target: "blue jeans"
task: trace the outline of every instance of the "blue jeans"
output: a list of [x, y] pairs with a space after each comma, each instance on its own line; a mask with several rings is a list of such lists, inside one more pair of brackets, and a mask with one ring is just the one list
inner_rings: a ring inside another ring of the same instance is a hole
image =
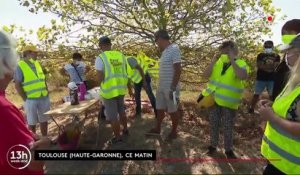
[[253, 94], [260, 95], [266, 88], [268, 93], [271, 97], [273, 92], [274, 81], [266, 81], [256, 80], [255, 85], [255, 93]]
[[[146, 92], [152, 106], [154, 110], [156, 116], [156, 100], [154, 95], [152, 91], [151, 82], [151, 78], [149, 74], [147, 73], [146, 72], [145, 76], [147, 87]], [[136, 114], [140, 114], [141, 112], [141, 91], [143, 87], [143, 81], [139, 82], [141, 83], [135, 83], [134, 86], [135, 95], [136, 109]]]

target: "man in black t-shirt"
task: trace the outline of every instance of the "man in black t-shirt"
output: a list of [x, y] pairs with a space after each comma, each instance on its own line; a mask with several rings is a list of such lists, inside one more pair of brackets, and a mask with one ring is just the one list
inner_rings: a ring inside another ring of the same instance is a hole
[[264, 44], [264, 52], [259, 54], [257, 57], [257, 74], [255, 84], [255, 90], [251, 105], [249, 108], [249, 113], [253, 113], [254, 111], [255, 106], [259, 98], [259, 96], [266, 88], [271, 99], [272, 97], [274, 82], [274, 73], [276, 68], [280, 62], [280, 56], [272, 51], [274, 50], [273, 49], [274, 45], [272, 41], [266, 41]]

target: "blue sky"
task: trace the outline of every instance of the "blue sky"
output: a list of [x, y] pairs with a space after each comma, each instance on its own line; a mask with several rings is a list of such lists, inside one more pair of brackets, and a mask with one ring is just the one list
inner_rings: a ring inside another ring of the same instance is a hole
[[[36, 29], [43, 25], [50, 26], [50, 19], [56, 19], [57, 17], [50, 13], [43, 13], [41, 12], [37, 14], [30, 13], [26, 7], [20, 6], [18, 0], [0, 0], [0, 26], [14, 24], [22, 26], [26, 29]], [[281, 28], [285, 21], [296, 18], [300, 18], [299, 8], [300, 0], [273, 0], [273, 4], [277, 7], [280, 7], [282, 10], [280, 14], [288, 16], [285, 20], [277, 23], [272, 26], [273, 36], [270, 38], [266, 36], [262, 37], [265, 39], [270, 39], [274, 41], [276, 45], [281, 44]], [[268, 16], [268, 14], [265, 15]]]

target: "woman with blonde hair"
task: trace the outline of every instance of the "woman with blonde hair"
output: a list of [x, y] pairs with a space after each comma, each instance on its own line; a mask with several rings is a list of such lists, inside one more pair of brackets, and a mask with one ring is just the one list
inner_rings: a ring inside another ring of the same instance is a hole
[[267, 123], [262, 141], [261, 150], [262, 155], [269, 161], [263, 173], [265, 175], [296, 174], [300, 174], [300, 35], [298, 34], [292, 41], [287, 49], [285, 58], [288, 66], [290, 69], [290, 76], [286, 85], [282, 92], [277, 97], [273, 103], [269, 100], [261, 100], [258, 105], [260, 115]]

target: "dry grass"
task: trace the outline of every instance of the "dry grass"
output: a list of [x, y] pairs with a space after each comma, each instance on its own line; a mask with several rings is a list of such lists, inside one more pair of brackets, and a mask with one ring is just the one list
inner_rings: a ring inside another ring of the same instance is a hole
[[[155, 122], [153, 112], [144, 114], [142, 119], [136, 119], [131, 116], [134, 114], [134, 106], [128, 106], [127, 111], [130, 135], [122, 144], [112, 147], [107, 146], [106, 142], [112, 137], [112, 130], [106, 122], [100, 122], [100, 145], [95, 148], [95, 141], [97, 121], [97, 111], [92, 111], [86, 121], [86, 128], [83, 132], [81, 142], [81, 149], [96, 149], [100, 150], [109, 149], [155, 149], [157, 152], [157, 157], [166, 158], [212, 158], [204, 154], [208, 145], [209, 133], [209, 129], [207, 111], [198, 109], [195, 100], [199, 92], [188, 92], [186, 91], [181, 93], [182, 105], [182, 117], [179, 128], [179, 138], [172, 142], [168, 142], [164, 141], [165, 136], [170, 132], [171, 124], [169, 117], [166, 118], [162, 126], [162, 137], [145, 137], [144, 133], [154, 126]], [[47, 174], [261, 174], [264, 162], [228, 162], [224, 161], [220, 162], [214, 161], [177, 161], [175, 162], [169, 161], [75, 161], [49, 161], [47, 164]], [[235, 127], [234, 142], [235, 150], [239, 157], [244, 158], [260, 158], [259, 152], [264, 123], [260, 120], [258, 116], [244, 114], [245, 107], [242, 107], [236, 119]], [[60, 101], [61, 97], [67, 93], [66, 89], [52, 88], [50, 95], [53, 106], [51, 107], [56, 107]], [[20, 100], [11, 88], [9, 88], [8, 98], [12, 100], [15, 104], [20, 104]], [[49, 126], [49, 132], [51, 137], [55, 138], [58, 132], [57, 127], [51, 122]], [[224, 158], [222, 142], [223, 138], [221, 134], [219, 151], [214, 158]], [[61, 125], [67, 125], [70, 121], [68, 116], [56, 118]], [[244, 103], [248, 103], [251, 98], [251, 94], [246, 92]], [[141, 96], [146, 99], [145, 94]], [[51, 149], [58, 149], [56, 146]]]

